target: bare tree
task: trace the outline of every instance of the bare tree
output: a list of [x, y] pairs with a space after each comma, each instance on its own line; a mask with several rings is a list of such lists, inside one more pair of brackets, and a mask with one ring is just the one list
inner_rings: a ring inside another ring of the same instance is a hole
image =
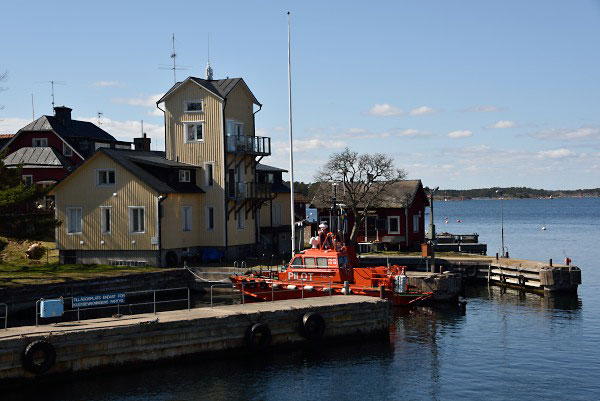
[[[384, 195], [393, 184], [405, 178], [406, 174], [404, 170], [395, 167], [393, 158], [381, 153], [369, 154], [359, 154], [347, 148], [341, 152], [332, 154], [329, 159], [316, 174], [315, 179], [319, 182], [329, 182], [338, 183], [341, 187], [338, 196], [341, 202], [345, 204], [354, 217], [354, 224], [351, 229], [350, 240], [355, 244], [359, 228], [364, 222], [367, 210], [375, 206], [380, 198]], [[325, 201], [330, 191], [323, 191], [322, 187], [315, 196], [315, 200]]]

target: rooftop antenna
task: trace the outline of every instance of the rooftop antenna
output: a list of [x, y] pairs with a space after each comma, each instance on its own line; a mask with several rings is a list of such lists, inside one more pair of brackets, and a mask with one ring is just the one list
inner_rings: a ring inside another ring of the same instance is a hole
[[35, 117], [34, 102], [34, 95], [32, 92], [31, 97], [32, 114], [32, 121], [35, 121]]
[[175, 48], [175, 36], [173, 32], [172, 37], [172, 51], [170, 57], [173, 61], [173, 64], [171, 68], [171, 66], [163, 65], [159, 66], [160, 69], [168, 69], [173, 71], [174, 80], [174, 84], [177, 83], [176, 72], [178, 70], [185, 70], [189, 69], [189, 66], [177, 66], [176, 62], [177, 54]]
[[47, 83], [49, 82], [51, 85], [51, 90], [52, 106], [52, 110], [54, 110], [55, 104], [55, 91], [54, 86], [57, 85], [65, 85], [68, 83], [63, 81], [49, 80], [50, 81], [39, 81], [35, 83]]
[[100, 111], [98, 111], [97, 114], [97, 121], [98, 125], [102, 125], [102, 117], [104, 113]]
[[287, 12], [288, 18], [288, 114], [290, 155], [290, 191], [291, 197], [290, 201], [291, 205], [291, 252], [293, 257], [295, 253], [295, 245], [296, 241], [295, 230], [295, 213], [294, 190], [294, 180], [293, 157], [293, 148], [292, 125], [292, 108], [291, 85], [291, 22], [290, 11]]
[[210, 33], [208, 34], [207, 47], [207, 59], [206, 78], [208, 80], [212, 80], [213, 78], [213, 71], [210, 65]]

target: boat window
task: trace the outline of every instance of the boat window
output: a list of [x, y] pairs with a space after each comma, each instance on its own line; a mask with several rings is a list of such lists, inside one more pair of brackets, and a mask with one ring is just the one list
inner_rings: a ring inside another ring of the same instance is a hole
[[304, 263], [306, 267], [314, 267], [316, 266], [315, 262], [315, 258], [313, 257], [305, 257], [304, 259]]
[[346, 256], [340, 256], [338, 262], [340, 268], [346, 268], [347, 266], [348, 261], [348, 257]]
[[302, 261], [301, 257], [297, 257], [295, 258], [294, 258], [291, 264], [293, 266], [302, 266]]
[[318, 267], [328, 267], [328, 265], [327, 258], [323, 257], [318, 257], [317, 260]]

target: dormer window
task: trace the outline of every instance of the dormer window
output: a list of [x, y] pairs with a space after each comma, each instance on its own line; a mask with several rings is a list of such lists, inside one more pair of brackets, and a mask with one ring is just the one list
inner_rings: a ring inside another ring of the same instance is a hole
[[179, 170], [179, 182], [190, 182], [190, 170]]
[[32, 141], [32, 147], [47, 147], [48, 145], [48, 139], [46, 138], [33, 138]]
[[189, 101], [185, 101], [184, 104], [184, 108], [185, 112], [194, 113], [198, 113], [203, 112], [203, 101], [201, 100], [193, 100]]
[[187, 143], [196, 142], [203, 142], [203, 131], [204, 123], [203, 122], [199, 123], [185, 123], [185, 138]]
[[69, 157], [73, 155], [72, 148], [70, 146], [63, 142], [63, 155]]

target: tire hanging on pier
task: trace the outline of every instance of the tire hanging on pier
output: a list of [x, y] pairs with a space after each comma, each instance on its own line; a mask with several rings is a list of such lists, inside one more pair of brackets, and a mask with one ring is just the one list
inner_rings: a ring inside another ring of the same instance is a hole
[[301, 332], [302, 336], [311, 342], [317, 342], [321, 340], [324, 334], [325, 328], [325, 321], [323, 317], [319, 313], [313, 312], [309, 312], [304, 315], [302, 319]]
[[270, 329], [266, 323], [255, 323], [247, 328], [245, 336], [245, 345], [247, 350], [252, 353], [266, 350], [270, 347], [272, 337]]
[[518, 282], [521, 287], [525, 287], [526, 283], [526, 278], [522, 274], [518, 276]]
[[478, 271], [477, 267], [473, 265], [468, 265], [470, 266], [466, 266], [464, 270], [466, 277], [471, 278], [475, 278], [477, 275]]
[[54, 364], [56, 360], [56, 351], [54, 347], [50, 342], [43, 340], [37, 340], [27, 345], [24, 350], [22, 357], [23, 368], [28, 371], [35, 374], [42, 374], [49, 370]]

